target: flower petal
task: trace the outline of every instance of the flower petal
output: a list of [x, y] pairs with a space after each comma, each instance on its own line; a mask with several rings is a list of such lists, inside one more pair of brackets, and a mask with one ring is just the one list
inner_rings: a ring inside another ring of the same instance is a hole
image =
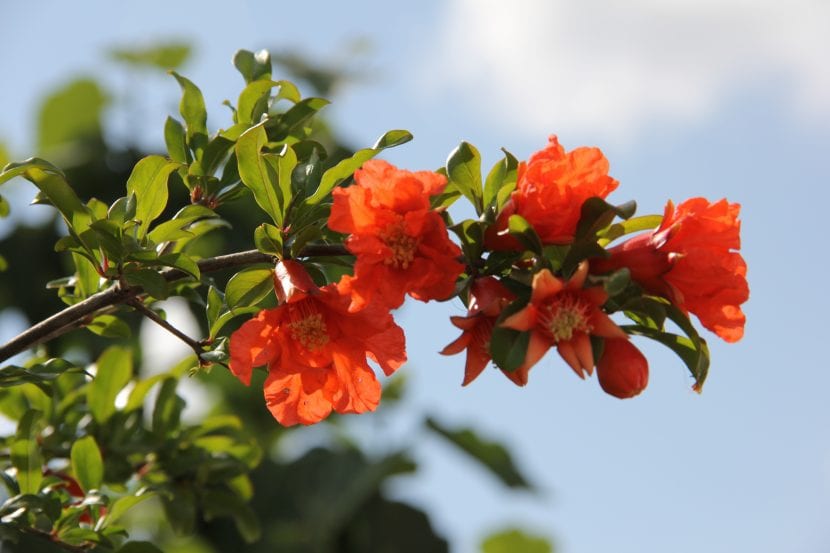
[[272, 370], [265, 382], [264, 391], [267, 407], [277, 421], [284, 426], [291, 426], [297, 424], [309, 425], [320, 421], [328, 416], [332, 409], [332, 403], [328, 392], [331, 369], [305, 367], [297, 371]]

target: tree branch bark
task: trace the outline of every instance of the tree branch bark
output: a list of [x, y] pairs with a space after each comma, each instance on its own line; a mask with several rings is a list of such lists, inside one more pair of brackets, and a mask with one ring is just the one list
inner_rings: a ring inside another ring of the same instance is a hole
[[[101, 310], [130, 301], [145, 292], [138, 286], [125, 286], [115, 284], [110, 287], [39, 322], [9, 341], [0, 348], [0, 363], [19, 353], [59, 336], [92, 320]], [[199, 260], [197, 264], [202, 273], [216, 272], [221, 270], [260, 263], [272, 263], [274, 258], [257, 250], [250, 250]], [[316, 257], [350, 255], [344, 247], [339, 245], [318, 245], [305, 247], [298, 257]], [[190, 276], [179, 269], [165, 269], [159, 272], [169, 283]]]

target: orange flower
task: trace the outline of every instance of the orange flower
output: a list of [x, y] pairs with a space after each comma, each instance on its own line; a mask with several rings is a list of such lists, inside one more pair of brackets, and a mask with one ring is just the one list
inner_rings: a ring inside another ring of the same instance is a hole
[[464, 270], [464, 265], [457, 261], [462, 251], [449, 238], [443, 219], [430, 205], [430, 196], [440, 193], [446, 185], [446, 178], [439, 174], [425, 171], [415, 172], [400, 170], [385, 161], [369, 160], [355, 174], [355, 185], [334, 190], [332, 208], [328, 223], [332, 230], [350, 234], [344, 245], [357, 257], [353, 277], [344, 277], [340, 283], [341, 291], [351, 295], [350, 311], [362, 310], [375, 297], [389, 308], [400, 307], [406, 293], [419, 300], [446, 299], [453, 295], [457, 278]]
[[[445, 347], [440, 353], [444, 355], [451, 355], [459, 353], [466, 348], [467, 352], [464, 377], [462, 386], [466, 386], [479, 376], [491, 359], [489, 348], [489, 343], [496, 320], [505, 306], [516, 297], [494, 277], [489, 276], [482, 278], [476, 279], [471, 287], [468, 313], [466, 317], [455, 316], [451, 317], [452, 323], [463, 331], [460, 337]], [[513, 373], [505, 372], [508, 377], [513, 379]]]
[[588, 264], [583, 262], [568, 282], [555, 277], [549, 270], [544, 269], [533, 276], [530, 303], [520, 311], [506, 318], [500, 325], [508, 328], [530, 332], [530, 339], [524, 362], [512, 373], [518, 385], [526, 385], [529, 370], [552, 346], [556, 346], [560, 355], [581, 378], [593, 374], [594, 359], [589, 336], [626, 339], [626, 334], [600, 309], [607, 299], [607, 294], [602, 287], [583, 288], [588, 269]]
[[613, 339], [606, 339], [602, 356], [597, 363], [597, 377], [602, 388], [606, 393], [622, 399], [634, 397], [644, 390], [648, 383], [649, 368], [646, 358], [629, 340]]
[[619, 182], [608, 175], [609, 163], [599, 148], [580, 147], [566, 153], [555, 136], [551, 136], [547, 147], [531, 156], [529, 160], [520, 164], [518, 168], [516, 188], [487, 236], [487, 245], [492, 249], [519, 249], [519, 244], [506, 233], [509, 216], [515, 213], [520, 215], [528, 221], [545, 244], [569, 244], [573, 240], [583, 203], [590, 197], [604, 198], [618, 187]]
[[730, 204], [725, 199], [712, 203], [703, 198], [691, 198], [675, 207], [671, 200], [667, 203], [662, 223], [656, 231], [639, 235], [609, 250], [611, 258], [591, 260], [592, 271], [603, 273], [625, 267], [629, 268], [633, 279], [639, 283], [650, 293], [666, 297], [684, 312], [695, 314], [704, 326], [728, 342], [737, 342], [743, 335], [746, 317], [739, 306], [749, 298], [745, 261], [736, 250], [740, 249], [739, 203]]
[[358, 413], [374, 410], [379, 403], [381, 392], [380, 386], [367, 362], [367, 357], [378, 363], [388, 376], [406, 360], [403, 331], [394, 322], [388, 310], [375, 303], [357, 314], [348, 312], [350, 297], [342, 294], [334, 283], [318, 289], [298, 262], [284, 261], [277, 264], [275, 284], [278, 297], [283, 302], [278, 308], [261, 311], [232, 334], [230, 344], [230, 369], [244, 384], [249, 384], [253, 367], [267, 364], [269, 373], [265, 383], [265, 395], [268, 408], [279, 422], [285, 426], [317, 423], [334, 410], [339, 413]]

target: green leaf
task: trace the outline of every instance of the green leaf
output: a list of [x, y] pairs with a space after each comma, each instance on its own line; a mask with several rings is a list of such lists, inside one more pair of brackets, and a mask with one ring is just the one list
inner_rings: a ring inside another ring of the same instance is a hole
[[196, 261], [184, 253], [179, 252], [162, 255], [157, 259], [158, 263], [178, 269], [192, 276], [198, 281], [201, 277], [200, 270]]
[[456, 184], [459, 190], [473, 205], [477, 214], [481, 215], [483, 211], [481, 168], [481, 158], [477, 149], [472, 145], [463, 141], [448, 157], [446, 166], [449, 179]]
[[504, 158], [493, 166], [486, 179], [484, 187], [484, 191], [483, 202], [486, 207], [495, 204], [496, 211], [500, 210], [503, 205], [506, 201], [508, 195], [515, 187], [517, 179], [518, 160], [509, 152], [503, 149], [504, 154]]
[[216, 287], [211, 285], [208, 290], [206, 302], [206, 316], [209, 329], [218, 318], [224, 306], [224, 299], [222, 294]]
[[268, 110], [268, 102], [270, 98], [270, 92], [274, 87], [281, 86], [281, 82], [269, 80], [258, 80], [249, 83], [242, 92], [239, 97], [237, 104], [237, 114], [236, 119], [238, 123], [249, 125], [257, 124], [261, 118]]
[[509, 233], [525, 246], [529, 250], [537, 254], [542, 255], [543, 251], [543, 246], [541, 240], [529, 222], [520, 215], [514, 214], [509, 217], [508, 222], [508, 227]]
[[448, 228], [459, 237], [464, 255], [470, 261], [475, 260], [480, 258], [483, 249], [484, 231], [484, 227], [482, 221], [470, 219], [466, 219]]
[[631, 277], [630, 270], [625, 267], [612, 273], [605, 278], [603, 282], [603, 286], [609, 297], [613, 297], [625, 291], [631, 282]]
[[141, 235], [145, 233], [150, 223], [164, 211], [168, 200], [168, 180], [171, 173], [181, 166], [179, 163], [168, 160], [162, 156], [152, 155], [141, 159], [135, 166], [127, 182], [127, 190], [129, 194], [135, 194], [137, 203], [136, 212], [136, 218], [141, 222], [139, 227]]
[[549, 541], [541, 537], [530, 535], [518, 529], [508, 529], [490, 535], [482, 542], [481, 547], [482, 553], [553, 553], [553, 548]]
[[163, 382], [158, 394], [152, 415], [152, 429], [154, 433], [163, 436], [175, 430], [179, 424], [181, 412], [184, 406], [184, 400], [176, 394], [177, 380], [171, 377], [167, 377]]
[[490, 350], [493, 363], [497, 365], [500, 369], [510, 372], [518, 368], [525, 359], [530, 337], [530, 332], [522, 332], [512, 329], [496, 326], [493, 330], [490, 342]]
[[0, 196], [0, 218], [4, 218], [8, 216], [10, 212], [10, 206], [8, 202], [4, 197]]
[[270, 53], [266, 50], [261, 50], [255, 53], [245, 50], [238, 50], [233, 57], [233, 64], [240, 72], [247, 83], [257, 80], [270, 78], [272, 68], [271, 66]]
[[108, 526], [116, 524], [124, 515], [124, 514], [137, 505], [155, 496], [154, 492], [146, 492], [139, 495], [130, 495], [121, 497], [116, 500], [110, 505], [105, 519], [98, 525], [97, 529], [100, 530]]
[[206, 126], [207, 114], [204, 99], [200, 89], [188, 79], [171, 70], [171, 73], [178, 82], [183, 92], [179, 107], [186, 126], [186, 133], [188, 144], [194, 152], [196, 159], [200, 160], [207, 142], [208, 131]]
[[275, 290], [273, 279], [274, 273], [272, 268], [250, 268], [233, 275], [227, 283], [225, 294], [225, 300], [228, 306], [232, 311], [238, 308], [251, 306], [258, 303]]
[[158, 244], [164, 242], [177, 240], [194, 237], [193, 233], [188, 230], [188, 227], [198, 221], [216, 218], [217, 214], [212, 210], [204, 206], [196, 204], [186, 206], [176, 213], [172, 219], [159, 223], [147, 236], [153, 243]]
[[216, 490], [207, 490], [203, 496], [202, 506], [207, 520], [219, 517], [232, 517], [240, 534], [247, 543], [252, 543], [261, 537], [261, 528], [257, 516], [245, 502], [242, 498], [233, 493]]
[[128, 338], [131, 334], [130, 327], [124, 321], [113, 315], [99, 315], [84, 327], [97, 335], [109, 338]]
[[255, 229], [254, 234], [254, 242], [258, 250], [267, 254], [282, 255], [282, 233], [276, 226], [264, 223]]
[[633, 233], [656, 228], [662, 223], [663, 216], [659, 215], [648, 215], [646, 216], [634, 217], [611, 225], [597, 234], [600, 245], [604, 246], [622, 236]]
[[391, 130], [380, 137], [372, 148], [362, 149], [358, 151], [350, 157], [342, 160], [323, 174], [318, 188], [305, 202], [312, 205], [318, 203], [327, 197], [335, 187], [350, 177], [367, 161], [373, 158], [386, 148], [395, 147], [410, 141], [413, 137], [409, 131], [403, 130]]
[[132, 352], [126, 348], [112, 346], [103, 352], [96, 362], [97, 369], [95, 377], [87, 389], [87, 402], [91, 413], [96, 422], [103, 424], [115, 413], [115, 400], [118, 394], [127, 384], [133, 376], [133, 365]]
[[92, 218], [89, 208], [81, 202], [66, 180], [62, 172], [47, 162], [34, 158], [20, 163], [8, 164], [0, 175], [0, 184], [15, 176], [22, 176], [39, 188], [41, 197], [46, 199], [52, 205], [58, 209], [70, 229], [70, 233], [81, 234], [88, 229]]
[[47, 152], [57, 147], [76, 141], [101, 142], [101, 115], [109, 100], [107, 96], [95, 80], [82, 78], [73, 81], [57, 90], [43, 101], [38, 117], [37, 128], [38, 143], [37, 148], [39, 152]]
[[531, 485], [517, 468], [509, 452], [505, 447], [498, 443], [486, 440], [477, 435], [472, 429], [466, 428], [452, 430], [442, 425], [432, 418], [428, 417], [425, 422], [426, 427], [452, 444], [478, 462], [495, 476], [505, 485], [511, 488], [517, 488], [532, 489]]
[[84, 492], [89, 493], [90, 490], [98, 489], [102, 486], [104, 470], [103, 462], [99, 448], [94, 438], [88, 435], [76, 440], [71, 449], [70, 458], [72, 470], [74, 475]]
[[40, 423], [41, 412], [33, 409], [28, 409], [18, 423], [17, 431], [10, 445], [9, 452], [11, 463], [17, 470], [17, 480], [21, 494], [37, 494], [43, 478], [42, 473], [44, 461], [37, 440], [37, 436]]
[[124, 272], [124, 278], [127, 283], [134, 286], [141, 286], [145, 292], [154, 298], [162, 300], [167, 298], [169, 294], [167, 281], [154, 269], [132, 269]]
[[124, 408], [124, 412], [128, 413], [142, 407], [146, 396], [155, 384], [168, 377], [165, 373], [161, 373], [139, 381], [135, 385], [128, 398], [127, 404]]
[[705, 343], [697, 344], [691, 339], [683, 336], [637, 325], [621, 325], [622, 329], [631, 334], [644, 336], [652, 339], [666, 346], [679, 356], [696, 380], [695, 389], [699, 391], [708, 373], [709, 361], [709, 354], [708, 347]]
[[76, 268], [75, 294], [80, 298], [85, 298], [90, 296], [99, 290], [100, 278], [95, 265], [85, 256], [72, 252], [72, 258]]
[[328, 100], [321, 98], [307, 98], [298, 102], [286, 112], [281, 115], [270, 118], [264, 122], [267, 132], [269, 140], [278, 142], [284, 140], [313, 116], [321, 109], [330, 103]]
[[296, 164], [296, 156], [291, 148], [286, 146], [281, 154], [274, 163], [269, 163], [260, 151], [267, 144], [268, 138], [262, 125], [258, 125], [245, 132], [238, 140], [236, 146], [236, 153], [239, 172], [241, 180], [252, 192], [257, 203], [272, 219], [278, 227], [282, 227], [285, 211], [291, 197], [290, 174]]
[[636, 210], [636, 202], [632, 201], [616, 206], [610, 204], [601, 198], [597, 197], [591, 197], [584, 202], [581, 208], [580, 218], [577, 227], [575, 235], [575, 241], [586, 239], [595, 240], [597, 233], [609, 225], [616, 216], [618, 216], [623, 219], [628, 219], [633, 215]]
[[241, 307], [237, 308], [232, 311], [228, 311], [222, 312], [210, 326], [209, 334], [211, 338], [215, 337], [222, 328], [235, 317], [255, 313], [259, 311], [259, 307], [252, 306], [250, 307]]
[[110, 50], [109, 54], [112, 59], [132, 65], [142, 67], [150, 67], [165, 70], [176, 69], [183, 65], [190, 57], [192, 49], [189, 44], [182, 42], [168, 42], [170, 43], [155, 44], [145, 48], [117, 48]]
[[122, 547], [117, 550], [117, 553], [165, 553], [150, 541], [130, 541], [125, 543]]
[[189, 163], [186, 138], [186, 132], [184, 127], [179, 121], [169, 115], [165, 123], [164, 132], [165, 143], [170, 157], [173, 161], [183, 164]]

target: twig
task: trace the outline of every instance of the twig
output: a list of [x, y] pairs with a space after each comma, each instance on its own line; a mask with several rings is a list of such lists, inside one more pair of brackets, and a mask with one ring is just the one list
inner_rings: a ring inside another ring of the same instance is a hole
[[[116, 284], [39, 322], [10, 340], [0, 348], [0, 362], [4, 362], [14, 355], [59, 336], [83, 324], [103, 309], [124, 303], [145, 292], [140, 286], [123, 286]], [[197, 264], [202, 273], [214, 272], [237, 267], [259, 263], [271, 263], [274, 257], [255, 250], [249, 250], [200, 260]], [[305, 247], [299, 257], [315, 257], [349, 255], [348, 251], [341, 245], [318, 245]], [[186, 278], [188, 274], [178, 269], [165, 269], [159, 272], [168, 282]]]
[[127, 302], [127, 303], [148, 318], [181, 340], [193, 349], [197, 357], [201, 360], [201, 355], [204, 351], [202, 345], [197, 341], [182, 332], [160, 316], [156, 312], [144, 305], [142, 301], [136, 297]]

